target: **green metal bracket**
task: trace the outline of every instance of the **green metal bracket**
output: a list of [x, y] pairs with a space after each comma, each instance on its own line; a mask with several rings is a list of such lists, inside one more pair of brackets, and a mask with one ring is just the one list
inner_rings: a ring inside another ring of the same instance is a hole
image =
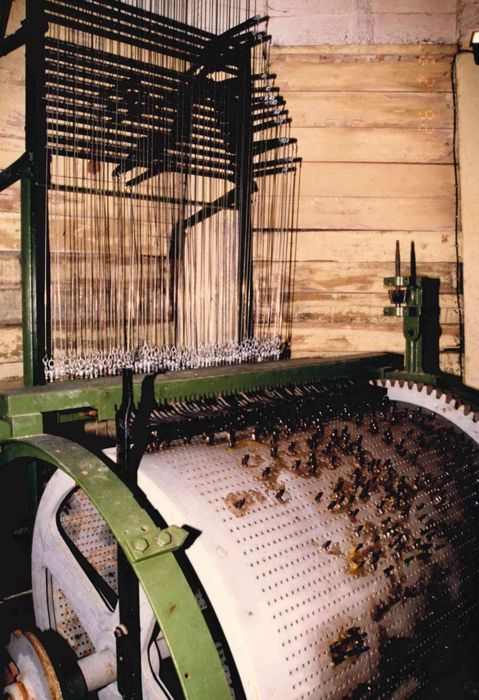
[[104, 518], [122, 549], [144, 590], [170, 649], [186, 700], [231, 700], [230, 689], [215, 645], [195, 597], [173, 553], [184, 544], [188, 533], [175, 525], [160, 530], [140, 506], [126, 486], [107, 465], [83, 447], [60, 437], [48, 435], [37, 435], [23, 440], [11, 440], [2, 444], [0, 455], [0, 468], [14, 462], [40, 461], [61, 469], [71, 477], [85, 493]]
[[423, 277], [397, 276], [384, 278], [384, 283], [387, 287], [394, 288], [390, 294], [391, 301], [396, 300], [400, 302], [384, 308], [384, 315], [403, 317], [403, 332], [406, 343], [404, 369], [384, 373], [385, 378], [407, 379], [434, 385], [437, 381], [437, 376], [424, 370], [423, 365], [424, 356], [423, 339]]
[[125, 530], [125, 534], [128, 538], [124, 540], [130, 552], [130, 559], [136, 563], [147, 560], [154, 556], [177, 550], [183, 546], [189, 534], [186, 530], [173, 525], [163, 529], [159, 529], [151, 535], [146, 534], [144, 531], [140, 537], [135, 535], [131, 536]]

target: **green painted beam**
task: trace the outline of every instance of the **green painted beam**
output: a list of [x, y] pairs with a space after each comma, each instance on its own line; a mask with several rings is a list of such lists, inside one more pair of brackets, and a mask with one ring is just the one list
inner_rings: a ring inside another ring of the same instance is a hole
[[173, 525], [161, 531], [139, 505], [128, 488], [107, 465], [81, 446], [57, 436], [39, 435], [22, 440], [7, 441], [1, 446], [0, 468], [12, 463], [22, 461], [30, 464], [32, 460], [45, 462], [62, 470], [74, 479], [102, 515], [125, 554], [147, 596], [170, 649], [186, 700], [231, 700], [230, 691], [217, 650], [196, 599], [172, 551], [183, 545], [188, 533], [184, 530]]
[[[200, 397], [211, 397], [221, 394], [226, 395], [244, 391], [253, 391], [269, 386], [282, 386], [322, 380], [334, 380], [342, 378], [374, 378], [380, 375], [383, 368], [398, 369], [403, 365], [402, 356], [391, 353], [352, 355], [329, 359], [308, 358], [302, 359], [173, 372], [158, 376], [155, 383], [155, 394], [158, 402], [190, 400]], [[114, 419], [115, 407], [121, 404], [121, 376], [90, 380], [81, 380], [54, 383], [44, 386], [7, 390], [0, 394], [0, 420], [11, 422], [15, 417], [56, 411], [60, 412], [85, 408], [98, 409], [98, 420]], [[135, 400], [139, 401], [143, 376], [138, 374], [134, 379]], [[23, 434], [19, 429], [14, 432], [18, 438]], [[0, 424], [0, 437], [3, 430]]]
[[32, 199], [33, 175], [30, 161], [28, 158], [22, 169], [21, 182], [21, 244], [22, 298], [22, 317], [23, 369], [24, 385], [31, 388], [34, 384], [35, 372], [34, 370], [36, 345], [35, 316], [35, 305], [34, 301], [35, 291], [34, 262], [34, 233], [32, 225]]

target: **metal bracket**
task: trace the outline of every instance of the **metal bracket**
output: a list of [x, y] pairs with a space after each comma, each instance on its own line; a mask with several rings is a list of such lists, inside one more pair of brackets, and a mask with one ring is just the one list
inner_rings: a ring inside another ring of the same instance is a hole
[[219, 655], [195, 596], [173, 553], [186, 539], [186, 530], [172, 526], [159, 530], [147, 513], [138, 503], [129, 489], [107, 465], [85, 448], [66, 439], [50, 435], [37, 435], [21, 440], [11, 440], [4, 443], [0, 455], [0, 469], [13, 462], [38, 460], [63, 470], [79, 485], [104, 518], [143, 588], [169, 647], [186, 700], [231, 700], [231, 694]]
[[[136, 562], [144, 561], [153, 557], [177, 550], [183, 546], [189, 534], [186, 530], [177, 526], [173, 525], [163, 529], [157, 529], [155, 533], [151, 534], [144, 532], [140, 537], [136, 536], [125, 540], [126, 545], [129, 551], [130, 559]], [[129, 533], [126, 529], [124, 534], [129, 535]]]

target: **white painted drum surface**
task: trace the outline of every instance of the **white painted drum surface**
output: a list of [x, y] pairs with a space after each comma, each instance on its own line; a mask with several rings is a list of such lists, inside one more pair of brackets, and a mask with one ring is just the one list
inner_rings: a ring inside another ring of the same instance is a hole
[[[140, 486], [168, 523], [187, 524], [202, 532], [187, 553], [216, 611], [230, 645], [248, 698], [287, 700], [408, 697], [431, 683], [431, 656], [438, 662], [449, 634], [452, 640], [476, 613], [479, 600], [472, 594], [477, 568], [477, 451], [474, 444], [433, 413], [391, 406], [362, 417], [362, 425], [337, 419], [324, 424], [324, 436], [314, 450], [317, 466], [310, 464], [312, 429], [271, 441], [271, 435], [258, 442], [243, 434], [232, 449], [224, 438], [214, 445], [198, 444], [178, 446], [144, 457], [139, 476]], [[363, 465], [346, 448], [361, 436], [366, 459]], [[325, 454], [332, 435], [337, 435], [338, 445]]]

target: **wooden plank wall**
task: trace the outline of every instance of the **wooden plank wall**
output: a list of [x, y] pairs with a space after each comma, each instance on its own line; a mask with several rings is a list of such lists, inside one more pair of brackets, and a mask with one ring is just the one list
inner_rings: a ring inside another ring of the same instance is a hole
[[418, 273], [440, 278], [441, 302], [441, 361], [443, 369], [458, 372], [458, 313], [456, 297], [455, 192], [452, 158], [452, 104], [450, 66], [455, 49], [451, 46], [425, 44], [416, 46], [276, 47], [273, 51], [272, 69], [290, 110], [301, 156], [304, 160], [300, 204], [294, 336], [294, 356], [315, 355], [329, 356], [343, 353], [383, 350], [404, 351], [400, 320], [383, 317], [383, 306], [388, 304], [382, 277], [394, 274], [395, 241], [400, 240], [403, 260], [407, 260], [411, 241], [415, 241]]
[[[20, 377], [22, 373], [21, 297], [20, 292], [20, 211], [19, 186], [15, 185], [8, 190], [0, 193], [0, 382]], [[20, 49], [7, 56], [0, 59], [0, 168], [5, 168], [24, 152], [24, 51]], [[18, 29], [24, 16], [24, 3], [20, 0], [14, 0], [6, 34], [12, 33]]]
[[[419, 273], [441, 278], [442, 368], [458, 371], [458, 320], [455, 290], [454, 183], [451, 149], [452, 119], [449, 72], [454, 47], [424, 45], [420, 46], [274, 47], [272, 68], [288, 104], [304, 161], [300, 207], [294, 338], [294, 356], [339, 354], [377, 350], [404, 350], [400, 322], [381, 314], [387, 299], [381, 278], [392, 273], [395, 241], [400, 239], [404, 258], [411, 240], [415, 240]], [[0, 380], [21, 375], [19, 189], [15, 187], [0, 195]], [[0, 167], [5, 167], [21, 153], [23, 141], [23, 90], [22, 51], [0, 62]]]
[[479, 254], [479, 186], [477, 176], [477, 160], [479, 156], [479, 132], [477, 128], [479, 107], [479, 71], [472, 54], [463, 52], [458, 58], [456, 63], [458, 120], [458, 156], [460, 160], [460, 188], [461, 196], [460, 217], [463, 241], [464, 273], [464, 312], [466, 320], [464, 336], [465, 349], [464, 364], [464, 380], [467, 385], [479, 390], [479, 293], [478, 276]]

